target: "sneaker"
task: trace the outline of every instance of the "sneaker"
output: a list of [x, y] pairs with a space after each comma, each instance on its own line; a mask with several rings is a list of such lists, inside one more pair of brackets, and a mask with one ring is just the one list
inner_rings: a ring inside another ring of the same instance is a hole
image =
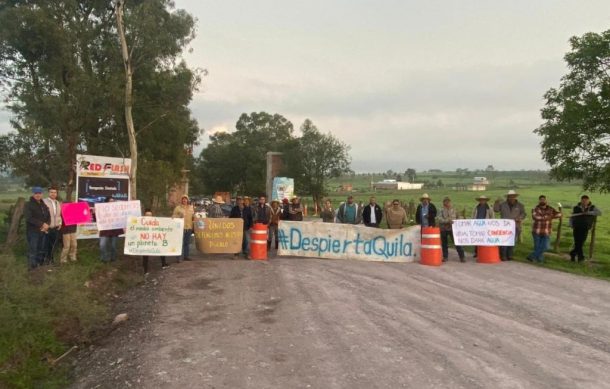
[[171, 266], [169, 265], [164, 265], [166, 266], [162, 266], [163, 271], [164, 270], [169, 268]]

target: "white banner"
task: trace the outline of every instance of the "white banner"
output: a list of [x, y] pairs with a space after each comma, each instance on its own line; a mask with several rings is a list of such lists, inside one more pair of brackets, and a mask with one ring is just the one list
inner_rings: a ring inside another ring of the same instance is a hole
[[460, 246], [513, 246], [515, 243], [515, 221], [510, 219], [460, 219], [454, 221], [452, 227], [455, 245]]
[[139, 199], [132, 201], [118, 201], [103, 203], [95, 203], [95, 214], [97, 227], [98, 231], [117, 229], [126, 227], [126, 222], [128, 217], [133, 216], [137, 217], [141, 215], [141, 207]]
[[412, 262], [419, 257], [421, 241], [421, 230], [419, 226], [415, 226], [399, 230], [388, 230], [355, 225], [315, 222], [297, 222], [281, 221], [279, 225], [279, 255], [339, 259], [347, 259], [371, 261], [398, 262]]
[[171, 256], [178, 256], [182, 254], [182, 247], [184, 220], [180, 218], [142, 217], [136, 217], [132, 216], [127, 219], [127, 227], [125, 236], [124, 255]]

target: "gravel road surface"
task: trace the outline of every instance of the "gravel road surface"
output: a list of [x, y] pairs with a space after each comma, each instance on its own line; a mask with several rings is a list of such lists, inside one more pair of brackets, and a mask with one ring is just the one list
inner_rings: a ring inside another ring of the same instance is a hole
[[142, 289], [124, 308], [132, 317], [100, 345], [80, 353], [74, 388], [408, 388], [610, 388], [610, 283], [513, 262], [489, 265], [451, 261], [438, 269], [420, 265], [292, 258], [274, 258], [267, 262], [236, 260], [231, 256], [208, 256], [177, 264], [166, 271], [153, 274]]

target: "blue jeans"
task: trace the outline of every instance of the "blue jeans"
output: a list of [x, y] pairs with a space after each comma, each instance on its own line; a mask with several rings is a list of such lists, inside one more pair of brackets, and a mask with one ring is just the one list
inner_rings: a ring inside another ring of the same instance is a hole
[[191, 229], [185, 229], [183, 232], [183, 239], [182, 254], [183, 258], [188, 258], [189, 256], [190, 241], [193, 230]]
[[27, 231], [28, 255], [28, 265], [31, 270], [43, 264], [46, 251], [45, 249], [46, 239], [46, 235], [44, 232], [34, 231]]
[[115, 261], [117, 257], [117, 236], [111, 236], [107, 237], [102, 235], [99, 239], [101, 258], [102, 262]]
[[53, 254], [55, 250], [58, 241], [59, 235], [59, 228], [53, 228], [48, 230], [45, 247], [46, 253], [45, 252], [46, 259], [49, 264], [54, 262]]
[[534, 261], [539, 262], [544, 262], [544, 253], [547, 249], [550, 239], [549, 235], [544, 235], [532, 233], [534, 244], [534, 251], [530, 256]]

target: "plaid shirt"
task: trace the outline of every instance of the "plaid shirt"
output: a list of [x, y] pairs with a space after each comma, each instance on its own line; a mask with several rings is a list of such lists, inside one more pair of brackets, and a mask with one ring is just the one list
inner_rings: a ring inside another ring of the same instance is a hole
[[550, 236], [552, 228], [552, 219], [558, 217], [556, 216], [560, 213], [548, 205], [544, 207], [537, 205], [532, 211], [532, 217], [534, 221], [533, 223], [532, 232], [537, 235], [541, 235]]

